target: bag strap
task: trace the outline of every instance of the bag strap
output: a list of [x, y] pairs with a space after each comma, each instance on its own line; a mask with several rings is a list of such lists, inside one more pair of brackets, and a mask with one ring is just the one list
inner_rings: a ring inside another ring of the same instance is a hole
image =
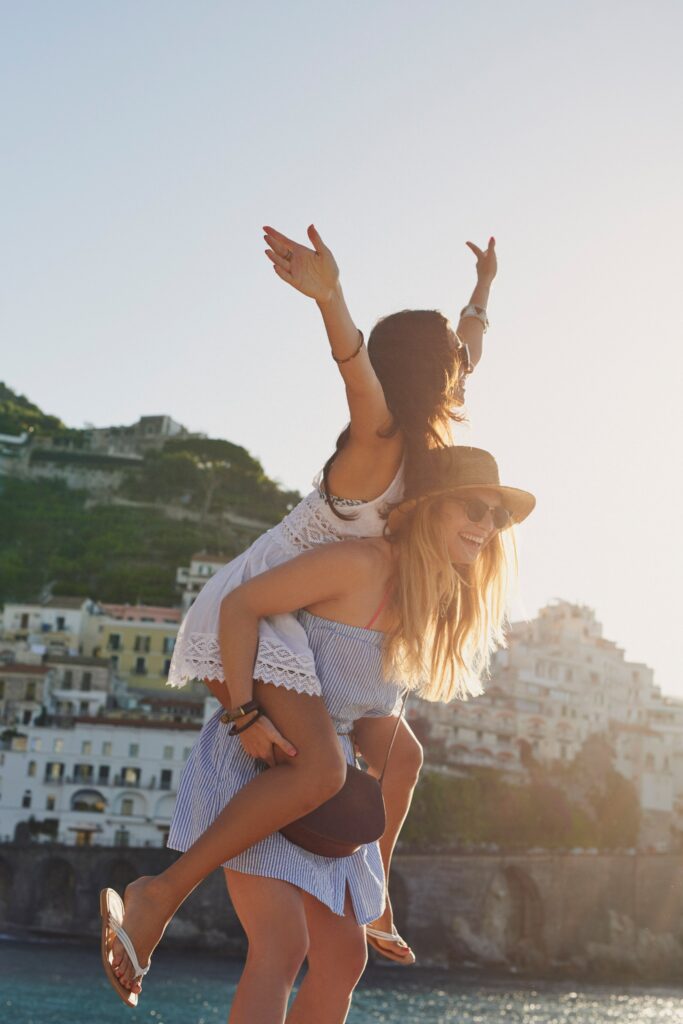
[[409, 689], [406, 688], [401, 704], [401, 708], [392, 736], [387, 752], [381, 774], [378, 781], [381, 788], [389, 759], [400, 723], [404, 712], [409, 693]]

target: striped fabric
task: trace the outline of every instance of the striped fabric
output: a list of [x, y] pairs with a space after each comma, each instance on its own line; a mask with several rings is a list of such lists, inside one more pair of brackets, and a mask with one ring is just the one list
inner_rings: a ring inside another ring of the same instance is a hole
[[[338, 623], [301, 611], [297, 615], [308, 637], [322, 691], [322, 697], [332, 719], [348, 764], [355, 762], [350, 734], [355, 719], [367, 716], [386, 716], [395, 713], [400, 700], [399, 686], [383, 680], [381, 650], [383, 635], [380, 631]], [[318, 899], [335, 913], [343, 916], [345, 889], [348, 884], [357, 923], [366, 924], [378, 919], [384, 907], [385, 883], [378, 843], [368, 844], [348, 858], [327, 858], [306, 852], [276, 832], [225, 863], [226, 867], [249, 874], [280, 879], [298, 886]], [[204, 726], [183, 772], [168, 842], [169, 848], [185, 851], [210, 825], [236, 792], [265, 768], [257, 763], [245, 753], [238, 738], [229, 736], [227, 727], [220, 722], [221, 708]]]

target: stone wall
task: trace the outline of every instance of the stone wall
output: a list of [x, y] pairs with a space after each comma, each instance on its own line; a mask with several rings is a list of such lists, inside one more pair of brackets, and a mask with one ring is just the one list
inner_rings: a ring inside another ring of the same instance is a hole
[[[396, 923], [412, 944], [422, 964], [448, 964], [454, 969], [508, 969], [549, 976], [683, 980], [683, 862], [675, 855], [515, 855], [511, 856], [398, 855], [391, 881]], [[127, 882], [140, 875], [158, 873], [177, 856], [167, 850], [8, 845], [0, 845], [0, 930], [29, 929], [49, 933], [89, 936], [99, 933], [97, 892], [106, 885], [122, 890]], [[167, 932], [164, 943], [240, 953], [245, 947], [242, 930], [227, 897], [221, 873], [216, 871], [186, 902]]]

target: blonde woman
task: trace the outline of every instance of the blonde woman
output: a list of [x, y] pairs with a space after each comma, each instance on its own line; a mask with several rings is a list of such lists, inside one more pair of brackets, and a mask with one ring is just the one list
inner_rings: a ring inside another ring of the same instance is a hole
[[[430, 450], [412, 493], [391, 511], [386, 536], [320, 546], [237, 587], [221, 604], [221, 644], [227, 685], [236, 704], [246, 708], [237, 735], [230, 735], [217, 714], [205, 727], [187, 765], [178, 798], [190, 848], [161, 876], [140, 879], [129, 887], [127, 903], [147, 933], [136, 952], [146, 960], [179, 904], [208, 873], [223, 864], [233, 904], [247, 933], [250, 949], [229, 1018], [232, 1024], [283, 1024], [334, 1024], [346, 1020], [352, 992], [367, 960], [364, 926], [378, 918], [385, 900], [385, 880], [378, 843], [366, 845], [350, 857], [334, 859], [309, 854], [275, 831], [291, 821], [291, 793], [309, 777], [308, 811], [339, 790], [354, 755], [349, 733], [358, 714], [390, 716], [402, 686], [416, 687], [427, 700], [447, 700], [463, 693], [486, 669], [491, 649], [500, 641], [510, 560], [505, 528], [526, 518], [536, 502], [528, 492], [500, 485], [496, 463], [486, 451], [462, 447]], [[309, 696], [251, 680], [261, 618], [296, 610], [315, 655], [321, 694]], [[256, 760], [263, 757], [263, 725], [276, 726], [296, 743], [300, 753], [266, 770]], [[126, 1002], [135, 1002], [142, 970], [125, 965], [112, 969], [110, 955], [105, 959], [110, 979]], [[121, 903], [111, 891], [103, 893], [105, 950], [111, 946], [114, 933], [128, 941], [120, 925]], [[311, 729], [306, 705], [323, 706], [322, 735]], [[309, 968], [288, 1014], [287, 1001], [304, 958]], [[301, 757], [308, 762], [304, 773], [293, 764]]]
[[[240, 583], [322, 543], [382, 535], [384, 507], [400, 498], [428, 448], [449, 443], [449, 432], [463, 398], [465, 378], [481, 356], [490, 287], [498, 269], [493, 238], [485, 250], [467, 242], [476, 259], [476, 283], [455, 330], [444, 315], [434, 310], [404, 310], [381, 319], [372, 330], [366, 347], [346, 305], [335, 259], [312, 225], [308, 231], [313, 248], [301, 245], [270, 227], [265, 228], [268, 256], [278, 277], [296, 290], [317, 302], [328, 334], [333, 359], [337, 362], [346, 390], [350, 419], [311, 492], [285, 519], [217, 573], [202, 590], [181, 627], [170, 668], [169, 684], [180, 687], [193, 678], [203, 679], [219, 701], [229, 707], [219, 640], [219, 619], [222, 599]], [[305, 630], [294, 615], [281, 615], [261, 620], [254, 677], [275, 686], [311, 695], [320, 692], [315, 665]], [[388, 826], [380, 844], [387, 878], [396, 838], [407, 814], [422, 762], [422, 748], [405, 721], [401, 722], [384, 784]], [[378, 775], [395, 720], [390, 717], [360, 717], [354, 727], [357, 743], [372, 772]], [[389, 899], [381, 917], [368, 930], [368, 941], [385, 957], [409, 965], [415, 956], [395, 930]], [[294, 737], [256, 725], [264, 759], [270, 763], [275, 749], [292, 756]]]

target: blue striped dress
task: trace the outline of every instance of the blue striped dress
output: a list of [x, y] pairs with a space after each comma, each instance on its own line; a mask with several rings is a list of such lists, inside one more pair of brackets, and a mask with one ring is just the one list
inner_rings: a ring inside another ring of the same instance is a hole
[[[349, 764], [356, 763], [350, 734], [356, 718], [388, 716], [396, 712], [400, 697], [399, 685], [384, 679], [382, 669], [382, 632], [335, 622], [301, 610], [297, 616], [307, 635], [314, 661], [321, 694]], [[385, 879], [378, 843], [366, 844], [350, 857], [328, 858], [309, 853], [275, 833], [224, 863], [225, 867], [248, 874], [285, 880], [311, 894], [337, 914], [344, 915], [345, 890], [348, 885], [356, 921], [362, 925], [377, 920], [385, 906]], [[219, 709], [203, 728], [183, 772], [168, 841], [169, 848], [185, 852], [211, 824], [235, 793], [265, 768], [245, 753], [238, 738], [228, 735], [228, 727], [219, 721], [224, 709]]]

